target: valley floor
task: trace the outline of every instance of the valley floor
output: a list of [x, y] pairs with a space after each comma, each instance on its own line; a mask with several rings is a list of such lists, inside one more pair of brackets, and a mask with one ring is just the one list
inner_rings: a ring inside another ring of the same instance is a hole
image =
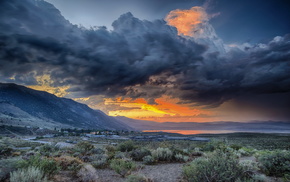
[[[0, 137], [0, 181], [9, 182], [14, 182], [10, 176], [17, 175], [20, 179], [28, 176], [21, 176], [20, 170], [28, 172], [29, 167], [34, 167], [41, 170], [50, 181], [61, 182], [139, 182], [143, 180], [145, 182], [192, 182], [203, 181], [201, 176], [199, 180], [194, 179], [193, 176], [198, 176], [200, 169], [209, 171], [216, 170], [217, 173], [223, 173], [225, 169], [237, 175], [235, 181], [266, 182], [282, 182], [289, 181], [290, 163], [290, 134], [266, 134], [244, 133], [235, 133], [233, 134], [220, 134], [216, 135], [210, 134], [197, 135], [189, 137], [199, 137], [208, 138], [210, 142], [204, 141], [173, 140], [165, 141], [139, 141], [110, 139], [110, 137], [102, 138], [98, 138], [82, 136], [66, 136], [50, 137], [48, 138], [37, 136]], [[235, 170], [243, 170], [247, 173], [246, 177]], [[121, 136], [119, 138], [130, 138], [136, 134], [131, 135]], [[160, 136], [160, 133], [143, 134], [147, 136], [156, 135]], [[228, 164], [237, 166], [233, 167], [225, 168]], [[220, 165], [222, 166], [215, 168], [211, 167]], [[200, 160], [202, 163], [196, 162]]]

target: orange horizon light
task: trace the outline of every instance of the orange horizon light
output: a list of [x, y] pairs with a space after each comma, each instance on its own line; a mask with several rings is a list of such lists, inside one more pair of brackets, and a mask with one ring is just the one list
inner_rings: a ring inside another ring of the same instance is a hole
[[[105, 99], [105, 105], [117, 105], [116, 110], [110, 111], [107, 113], [111, 116], [123, 116], [134, 119], [143, 120], [152, 120], [158, 122], [206, 122], [209, 120], [201, 117], [201, 115], [213, 115], [212, 112], [190, 107], [184, 104], [178, 104], [179, 100], [177, 99], [159, 98], [154, 101], [158, 104], [154, 105], [149, 105], [145, 99], [141, 98], [134, 100], [127, 98], [117, 98], [115, 99]], [[127, 109], [118, 109], [118, 107], [124, 107]]]

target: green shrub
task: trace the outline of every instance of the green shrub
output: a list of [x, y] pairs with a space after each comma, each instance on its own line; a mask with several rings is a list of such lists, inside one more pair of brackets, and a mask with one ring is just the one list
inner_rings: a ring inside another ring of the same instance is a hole
[[77, 174], [77, 175], [79, 178], [81, 182], [97, 182], [99, 181], [96, 169], [93, 166], [89, 164], [86, 164], [83, 166], [82, 167]]
[[83, 154], [85, 154], [89, 152], [91, 150], [95, 148], [94, 145], [93, 145], [90, 143], [86, 141], [82, 141], [78, 143], [77, 143], [75, 147], [76, 147], [77, 150]]
[[265, 182], [270, 181], [266, 178], [268, 177], [263, 174], [254, 174], [252, 177], [254, 182]]
[[129, 152], [135, 149], [136, 147], [133, 142], [134, 141], [128, 140], [130, 141], [126, 141], [124, 142], [119, 144], [118, 146], [118, 150], [122, 152]]
[[130, 154], [131, 154], [131, 158], [136, 161], [142, 161], [143, 158], [148, 155], [152, 155], [151, 154], [150, 150], [143, 148], [139, 149], [137, 149], [133, 150]]
[[90, 162], [92, 166], [98, 169], [106, 168], [108, 165], [108, 156], [105, 154], [97, 154], [99, 155], [94, 155], [90, 157], [90, 161], [92, 162]]
[[19, 167], [22, 168], [27, 168], [32, 166], [38, 168], [43, 171], [46, 175], [51, 176], [55, 174], [59, 171], [60, 168], [55, 160], [44, 157], [36, 156], [31, 156], [30, 159], [26, 160], [19, 161]]
[[256, 161], [248, 160], [243, 160], [239, 162], [239, 163], [245, 171], [250, 171], [254, 172], [252, 171], [257, 171], [259, 170], [258, 163]]
[[190, 155], [193, 157], [199, 157], [203, 156], [203, 152], [197, 151], [193, 151]]
[[117, 159], [122, 159], [126, 158], [126, 156], [125, 152], [122, 152], [118, 151], [117, 153], [116, 151], [114, 158]]
[[115, 147], [111, 145], [108, 145], [105, 147], [107, 151], [106, 154], [108, 155], [108, 159], [113, 159], [115, 156], [116, 151], [116, 147]]
[[223, 150], [227, 147], [226, 146], [223, 142], [219, 141], [214, 141], [216, 140], [209, 142], [204, 145], [201, 149], [203, 151], [214, 152], [212, 151], [219, 149], [219, 150]]
[[155, 159], [150, 155], [146, 155], [148, 156], [143, 157], [143, 163], [147, 165], [151, 165], [155, 163]]
[[183, 152], [185, 151], [181, 149], [176, 147], [177, 146], [171, 146], [173, 147], [168, 148], [172, 151], [173, 155], [180, 154], [184, 155], [187, 153]]
[[116, 147], [111, 145], [108, 145], [104, 148], [108, 151], [106, 152], [115, 152], [116, 151]]
[[46, 182], [48, 181], [43, 171], [38, 168], [32, 166], [27, 168], [17, 170], [17, 171], [11, 173], [10, 176], [10, 182]]
[[81, 158], [82, 156], [83, 155], [79, 152], [75, 152], [71, 155], [74, 157], [76, 157]]
[[229, 148], [235, 149], [233, 150], [238, 150], [242, 148], [242, 146], [238, 144], [233, 144], [229, 146], [231, 147]]
[[177, 162], [187, 162], [189, 158], [190, 157], [180, 154], [176, 154], [174, 157]]
[[203, 154], [205, 153], [201, 152], [201, 149], [197, 147], [195, 147], [189, 152], [189, 156], [194, 157], [199, 157], [203, 156]]
[[285, 175], [290, 174], [290, 152], [288, 151], [277, 150], [277, 151], [268, 152], [260, 153], [260, 155], [258, 155], [258, 160], [261, 165], [260, 167], [263, 172], [267, 175], [273, 176], [282, 177]]
[[108, 166], [108, 162], [107, 159], [103, 159], [105, 158], [97, 160], [91, 162], [91, 165], [94, 167], [98, 169], [102, 169], [107, 167]]
[[140, 175], [134, 175], [136, 174], [132, 175], [134, 174], [130, 175], [127, 177], [126, 182], [149, 182], [150, 180], [145, 177], [146, 176]]
[[9, 179], [9, 176], [10, 172], [11, 172], [17, 169], [17, 167], [19, 159], [17, 158], [12, 158], [8, 159], [4, 159], [0, 160], [0, 181], [5, 181], [8, 177]]
[[191, 153], [189, 149], [183, 149], [182, 151], [184, 155], [190, 155], [190, 153]]
[[45, 156], [52, 156], [53, 154], [54, 153], [59, 151], [60, 149], [60, 147], [55, 144], [46, 144], [42, 146], [39, 148], [40, 155], [41, 154]]
[[158, 161], [171, 161], [173, 157], [173, 152], [168, 148], [159, 148], [161, 147], [158, 148], [152, 152], [152, 154], [153, 158], [157, 160]]
[[115, 172], [119, 174], [123, 177], [124, 177], [130, 174], [131, 172], [132, 171], [136, 169], [136, 165], [133, 161], [121, 159], [113, 159], [110, 164], [110, 166]]
[[211, 143], [208, 143], [202, 147], [201, 150], [207, 152], [213, 152], [214, 151], [216, 146], [215, 145]]
[[91, 150], [92, 154], [105, 154], [105, 150], [100, 148], [95, 148]]
[[60, 150], [60, 147], [54, 143], [55, 144], [46, 144], [39, 147], [39, 152], [45, 152], [43, 153], [48, 152], [54, 152]]
[[4, 146], [0, 148], [0, 158], [10, 156], [12, 155], [13, 149], [12, 148], [7, 146]]
[[54, 158], [54, 159], [57, 163], [61, 170], [66, 170], [73, 171], [75, 173], [82, 167], [83, 163], [80, 159], [74, 157], [68, 156], [62, 156], [60, 157]]
[[243, 147], [238, 150], [238, 151], [241, 155], [242, 156], [253, 156], [251, 155], [255, 154], [256, 150], [251, 148], [249, 148]]
[[222, 181], [229, 182], [233, 182], [239, 180], [239, 179], [244, 181], [245, 179], [250, 178], [248, 175], [247, 170], [243, 166], [239, 164], [239, 162], [238, 158], [230, 153], [225, 153], [218, 151], [206, 158], [204, 157], [198, 158], [196, 159], [188, 165], [184, 167], [183, 168], [183, 175], [186, 181], [191, 182], [199, 182], [203, 181], [212, 182]]
[[283, 178], [284, 181], [286, 182], [290, 181], [290, 174], [285, 174]]

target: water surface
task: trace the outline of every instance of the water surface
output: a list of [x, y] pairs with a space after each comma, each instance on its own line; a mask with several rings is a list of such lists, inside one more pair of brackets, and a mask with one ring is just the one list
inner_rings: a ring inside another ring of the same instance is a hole
[[143, 130], [143, 132], [160, 132], [173, 133], [177, 133], [185, 135], [198, 134], [216, 134], [233, 133], [241, 132], [256, 133], [290, 133], [290, 130]]

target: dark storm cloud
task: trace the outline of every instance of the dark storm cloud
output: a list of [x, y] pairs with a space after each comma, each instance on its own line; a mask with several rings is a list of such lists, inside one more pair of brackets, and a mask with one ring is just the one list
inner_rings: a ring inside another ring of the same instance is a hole
[[[213, 55], [203, 62], [201, 66], [194, 71], [180, 78], [179, 90], [183, 91], [179, 93], [182, 100], [189, 100], [197, 101], [198, 104], [207, 105], [210, 107], [215, 107], [230, 99], [233, 99], [239, 95], [252, 94], [262, 94], [290, 92], [290, 39], [289, 35], [282, 37], [277, 37], [267, 44], [254, 46], [241, 53], [240, 50], [233, 50], [226, 55], [225, 56], [217, 57]], [[284, 99], [289, 100], [287, 97]]]
[[[1, 50], [2, 67], [9, 68], [1, 70], [1, 74], [7, 76], [22, 74], [28, 77], [30, 72], [36, 72], [33, 76], [47, 72], [49, 73], [54, 81], [56, 86], [64, 84], [69, 84], [73, 87], [69, 91], [81, 91], [87, 94], [126, 94], [125, 87], [140, 84], [144, 84], [150, 76], [159, 74], [166, 71], [177, 73], [183, 71], [183, 67], [191, 62], [197, 61], [202, 59], [201, 54], [205, 51], [205, 47], [177, 36], [174, 28], [167, 26], [165, 22], [161, 20], [152, 22], [139, 20], [129, 13], [123, 15], [113, 23], [114, 31], [108, 31], [104, 28], [93, 29], [89, 30], [76, 27], [70, 24], [61, 16], [59, 11], [55, 10], [51, 5], [43, 1], [2, 1], [2, 16], [1, 27], [9, 27], [1, 29], [2, 40], [0, 44], [4, 47]], [[9, 22], [15, 22], [12, 26]], [[20, 9], [24, 11], [17, 11]]]
[[233, 48], [225, 54], [207, 50], [208, 45], [197, 44], [193, 39], [188, 39], [178, 36], [176, 29], [167, 25], [163, 20], [149, 21], [142, 21], [136, 18], [130, 13], [124, 14], [112, 24], [114, 29], [110, 32], [104, 27], [95, 28], [90, 30], [75, 26], [66, 21], [52, 5], [43, 1], [24, 0], [26, 1], [8, 0], [0, 2], [0, 48], [0, 73], [2, 80], [6, 81], [13, 77], [17, 83], [35, 84], [35, 75], [50, 74], [55, 86], [70, 85], [70, 93], [80, 93], [84, 96], [100, 94], [111, 96], [122, 96], [134, 98], [143, 97], [151, 104], [156, 104], [154, 100], [164, 94], [179, 98], [180, 102], [209, 107], [216, 107], [228, 100], [237, 98], [246, 94], [254, 95], [265, 94], [272, 94], [274, 98], [276, 93], [290, 93], [290, 87], [290, 40], [289, 36], [277, 37], [268, 43], [250, 46], [245, 49]]

